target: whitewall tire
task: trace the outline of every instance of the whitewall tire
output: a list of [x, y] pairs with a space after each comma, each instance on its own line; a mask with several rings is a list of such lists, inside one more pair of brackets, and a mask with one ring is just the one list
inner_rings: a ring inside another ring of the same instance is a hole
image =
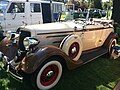
[[81, 40], [78, 35], [73, 35], [65, 37], [65, 40], [64, 38], [61, 44], [60, 43], [60, 47], [72, 60], [76, 61], [80, 58], [82, 51], [82, 45]]
[[109, 47], [109, 52], [111, 55], [112, 51], [112, 47], [116, 45], [117, 44], [117, 40], [115, 39], [113, 39], [110, 44]]
[[43, 65], [43, 66], [39, 71], [38, 73], [35, 82], [36, 80], [36, 85], [38, 89], [43, 90], [47, 90], [55, 86], [58, 82], [61, 77], [62, 73], [62, 66], [60, 62], [58, 61], [54, 61], [56, 60], [52, 61], [54, 60], [50, 61]]
[[112, 39], [111, 43], [109, 45], [109, 53], [110, 59], [114, 59], [116, 55], [114, 55], [114, 51], [112, 47], [116, 45], [117, 44], [117, 40], [116, 39]]

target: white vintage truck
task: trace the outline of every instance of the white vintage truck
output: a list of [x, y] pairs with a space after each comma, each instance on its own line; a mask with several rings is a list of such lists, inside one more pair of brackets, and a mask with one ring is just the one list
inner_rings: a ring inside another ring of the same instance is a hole
[[112, 25], [111, 21], [98, 19], [84, 19], [72, 20], [64, 22], [65, 18], [66, 17], [62, 17], [62, 22], [50, 23], [46, 24], [30, 25], [20, 27], [20, 29], [15, 33], [8, 33], [4, 39], [2, 41], [0, 45], [0, 54], [1, 62], [3, 63], [2, 68], [9, 72], [11, 76], [21, 81], [26, 82], [26, 80], [29, 80], [29, 84], [33, 85], [36, 88], [40, 90], [45, 90], [49, 89], [53, 87], [57, 84], [61, 77], [64, 68], [68, 68], [69, 70], [74, 69], [80, 66], [101, 56], [107, 53], [110, 57], [112, 53], [112, 47], [116, 45], [118, 41], [117, 35], [114, 31], [113, 25]]
[[25, 25], [31, 25], [36, 24], [49, 23], [53, 21], [55, 21], [56, 15], [57, 13], [63, 11], [64, 9], [64, 3], [60, 2], [55, 2], [53, 1], [51, 2], [47, 0], [0, 0], [0, 31], [4, 31], [6, 32], [10, 30], [11, 31], [16, 31], [20, 26]]

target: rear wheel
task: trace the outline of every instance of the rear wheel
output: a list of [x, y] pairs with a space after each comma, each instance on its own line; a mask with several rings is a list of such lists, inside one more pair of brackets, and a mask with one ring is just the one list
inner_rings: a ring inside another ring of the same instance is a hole
[[34, 78], [34, 82], [33, 80], [34, 84], [34, 87], [35, 85], [38, 89], [42, 90], [46, 90], [51, 88], [55, 86], [58, 82], [61, 77], [62, 73], [62, 67], [61, 63], [57, 60], [55, 59], [57, 58], [52, 58], [51, 61], [49, 61], [42, 65], [42, 67], [36, 72], [32, 78]]
[[109, 45], [109, 55], [111, 59], [113, 54], [114, 53], [113, 48], [117, 43], [117, 40], [116, 39], [112, 39], [111, 43]]

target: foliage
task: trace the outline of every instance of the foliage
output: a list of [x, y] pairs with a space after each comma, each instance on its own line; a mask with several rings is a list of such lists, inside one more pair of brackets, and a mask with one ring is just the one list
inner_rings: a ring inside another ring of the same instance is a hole
[[114, 21], [120, 24], [120, 7], [119, 3], [120, 5], [120, 0], [113, 0], [113, 14], [112, 19], [113, 17]]
[[102, 9], [102, 4], [100, 0], [94, 0], [94, 8], [101, 9]]
[[118, 34], [118, 35], [120, 39], [120, 24], [118, 24], [116, 30], [116, 31]]
[[109, 2], [104, 2], [102, 3], [102, 7], [104, 10], [111, 9], [112, 5], [113, 7], [113, 2], [111, 1]]

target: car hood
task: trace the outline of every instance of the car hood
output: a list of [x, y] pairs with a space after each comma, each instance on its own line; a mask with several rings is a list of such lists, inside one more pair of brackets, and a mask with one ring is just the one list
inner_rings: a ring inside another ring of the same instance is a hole
[[48, 33], [52, 32], [50, 33], [55, 32], [68, 31], [68, 30], [71, 31], [73, 31], [76, 26], [78, 30], [81, 30], [83, 28], [82, 24], [76, 24], [75, 22], [72, 21], [68, 22], [62, 22], [50, 23], [44, 24], [30, 25], [20, 27], [22, 28], [22, 30], [34, 32], [33, 31], [40, 33], [47, 33], [50, 32]]

